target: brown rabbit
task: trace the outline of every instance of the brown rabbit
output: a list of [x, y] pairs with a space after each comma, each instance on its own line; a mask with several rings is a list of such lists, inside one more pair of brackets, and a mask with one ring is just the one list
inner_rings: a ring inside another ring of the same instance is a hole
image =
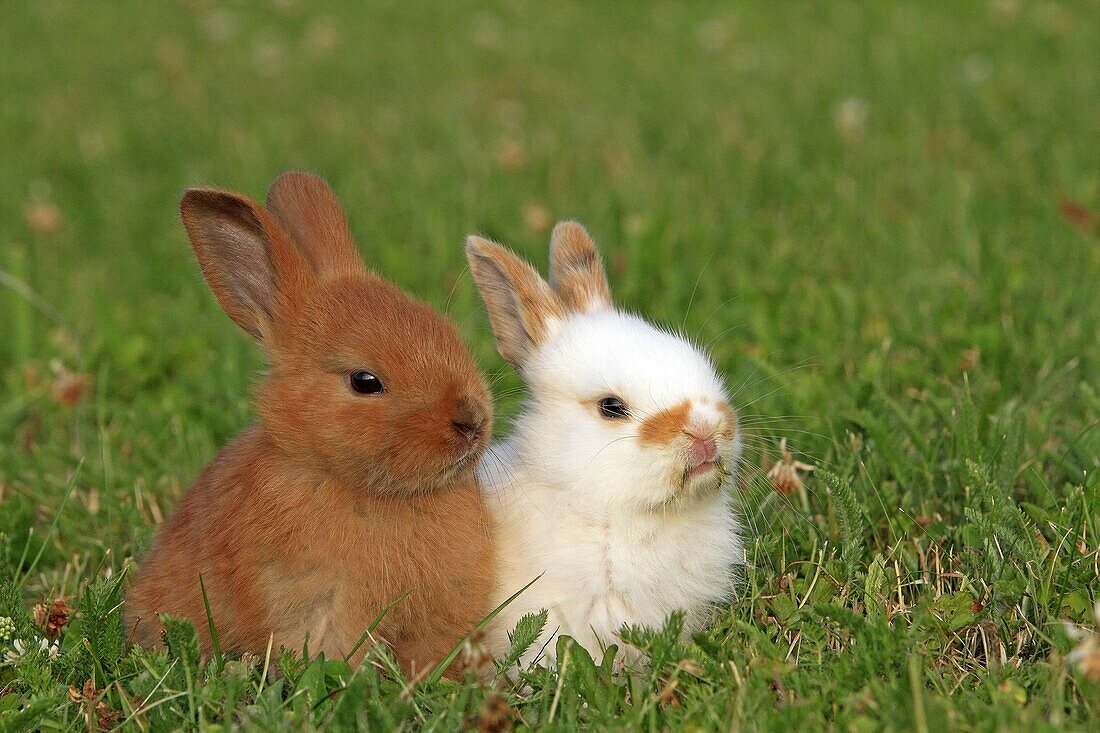
[[310, 652], [346, 656], [384, 607], [407, 592], [411, 594], [391, 609], [373, 635], [388, 644], [409, 674], [436, 664], [486, 613], [493, 571], [489, 519], [473, 472], [487, 445], [492, 404], [485, 381], [452, 325], [439, 314], [368, 271], [359, 258], [337, 199], [321, 178], [302, 173], [286, 173], [268, 191], [266, 209], [243, 195], [212, 189], [190, 189], [180, 202], [183, 221], [205, 278], [228, 316], [263, 343], [271, 365], [256, 394], [259, 420], [219, 453], [192, 485], [158, 535], [126, 603], [126, 616], [137, 643], [150, 647], [158, 638], [162, 612], [194, 621], [205, 653], [212, 647], [199, 579], [201, 573], [222, 648], [263, 653], [269, 642], [300, 651], [307, 640]]

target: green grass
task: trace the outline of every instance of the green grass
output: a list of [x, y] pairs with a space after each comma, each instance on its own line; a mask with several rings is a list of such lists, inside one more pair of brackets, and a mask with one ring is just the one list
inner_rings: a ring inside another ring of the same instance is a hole
[[[558, 671], [536, 670], [498, 688], [520, 725], [636, 729], [1047, 730], [1100, 729], [1100, 687], [1068, 661], [1067, 619], [1091, 629], [1100, 557], [1100, 145], [1100, 8], [1094, 2], [619, 4], [501, 2], [492, 6], [277, 3], [100, 4], [46, 0], [7, 9], [0, 33], [0, 519], [0, 617], [11, 617], [16, 639], [33, 638], [32, 604], [72, 594], [76, 611], [51, 662], [41, 650], [0, 665], [0, 730], [93, 730], [99, 701], [104, 723], [132, 730], [347, 727], [461, 729], [502, 702], [476, 683], [407, 684], [384, 655], [354, 673], [338, 660], [303, 661], [289, 654], [201, 663], [188, 625], [172, 625], [165, 650], [125, 651], [119, 611], [129, 561], [146, 551], [157, 523], [216, 450], [251, 420], [250, 391], [263, 356], [220, 311], [201, 280], [175, 208], [186, 186], [213, 183], [259, 196], [281, 170], [303, 167], [326, 175], [341, 196], [367, 262], [454, 317], [485, 369], [518, 386], [497, 355], [461, 252], [466, 232], [490, 234], [545, 263], [549, 219], [581, 218], [604, 247], [618, 301], [709, 343], [752, 432], [747, 485], [740, 495], [751, 562], [739, 596], [691, 646], [638, 631], [654, 658], [651, 669], [624, 680], [573, 648]], [[819, 471], [787, 498], [762, 479], [782, 440]], [[75, 406], [57, 400], [56, 383], [72, 372], [92, 378]], [[499, 401], [502, 419], [516, 410], [515, 396]]]

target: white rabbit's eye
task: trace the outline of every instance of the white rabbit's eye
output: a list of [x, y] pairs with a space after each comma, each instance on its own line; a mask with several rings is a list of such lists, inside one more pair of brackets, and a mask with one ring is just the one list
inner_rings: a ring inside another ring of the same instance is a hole
[[355, 392], [362, 394], [376, 394], [383, 391], [383, 385], [381, 380], [375, 375], [365, 371], [358, 371], [350, 374], [350, 385]]
[[611, 419], [624, 419], [629, 417], [629, 412], [627, 406], [617, 397], [609, 396], [600, 399], [597, 404], [601, 415], [606, 418]]

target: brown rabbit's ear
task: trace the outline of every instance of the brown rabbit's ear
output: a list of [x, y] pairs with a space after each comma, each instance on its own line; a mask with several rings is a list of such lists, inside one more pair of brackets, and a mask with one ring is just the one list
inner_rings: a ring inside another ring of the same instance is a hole
[[529, 264], [507, 249], [495, 243], [477, 236], [467, 238], [466, 253], [474, 279], [486, 305], [500, 355], [517, 369], [534, 350], [546, 341], [551, 320], [564, 316], [562, 305], [549, 286]]
[[312, 277], [307, 265], [285, 231], [260, 205], [243, 195], [216, 189], [190, 189], [185, 194], [180, 205], [183, 222], [205, 278], [223, 309], [238, 325], [257, 338], [263, 338], [275, 315], [280, 294], [293, 295], [308, 287]]
[[345, 215], [336, 196], [324, 180], [312, 174], [301, 172], [287, 172], [276, 179], [267, 192], [266, 201], [267, 209], [289, 233], [314, 271], [322, 277], [334, 277], [362, 272], [365, 268], [352, 239]]
[[583, 312], [611, 307], [610, 290], [602, 260], [594, 243], [583, 226], [574, 221], [563, 221], [556, 225], [551, 236], [550, 253], [550, 284], [565, 308], [572, 311]]

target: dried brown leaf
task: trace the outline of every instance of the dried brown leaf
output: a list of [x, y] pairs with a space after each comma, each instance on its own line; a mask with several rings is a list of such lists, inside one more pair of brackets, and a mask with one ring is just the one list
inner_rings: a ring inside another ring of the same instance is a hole
[[517, 716], [516, 712], [498, 692], [491, 692], [486, 698], [479, 712], [476, 723], [476, 730], [480, 733], [505, 733], [513, 729], [513, 721]]
[[1079, 229], [1088, 230], [1092, 228], [1094, 222], [1094, 218], [1091, 212], [1081, 204], [1069, 200], [1061, 202], [1060, 211], [1064, 220], [1071, 225]]
[[680, 707], [680, 701], [676, 691], [678, 684], [678, 679], [674, 678], [668, 681], [658, 697], [658, 704], [663, 708], [670, 707]]
[[49, 638], [59, 638], [64, 628], [70, 621], [75, 611], [68, 603], [72, 595], [56, 599], [49, 603], [42, 602], [35, 605], [33, 612], [35, 625], [43, 629]]
[[549, 213], [545, 207], [538, 201], [529, 201], [522, 206], [522, 216], [525, 227], [530, 231], [534, 233], [542, 233], [548, 230], [551, 222]]
[[52, 203], [44, 201], [37, 201], [28, 204], [24, 209], [25, 220], [32, 231], [41, 235], [46, 235], [54, 233], [60, 227], [62, 218], [60, 209]]
[[782, 438], [779, 446], [782, 457], [772, 465], [767, 474], [775, 491], [782, 495], [788, 495], [796, 493], [801, 490], [803, 484], [800, 472], [809, 472], [814, 470], [814, 466], [793, 459], [792, 453], [787, 449], [786, 438]]
[[82, 400], [92, 383], [92, 376], [71, 371], [61, 366], [53, 384], [52, 396], [56, 402], [67, 407], [74, 407]]

